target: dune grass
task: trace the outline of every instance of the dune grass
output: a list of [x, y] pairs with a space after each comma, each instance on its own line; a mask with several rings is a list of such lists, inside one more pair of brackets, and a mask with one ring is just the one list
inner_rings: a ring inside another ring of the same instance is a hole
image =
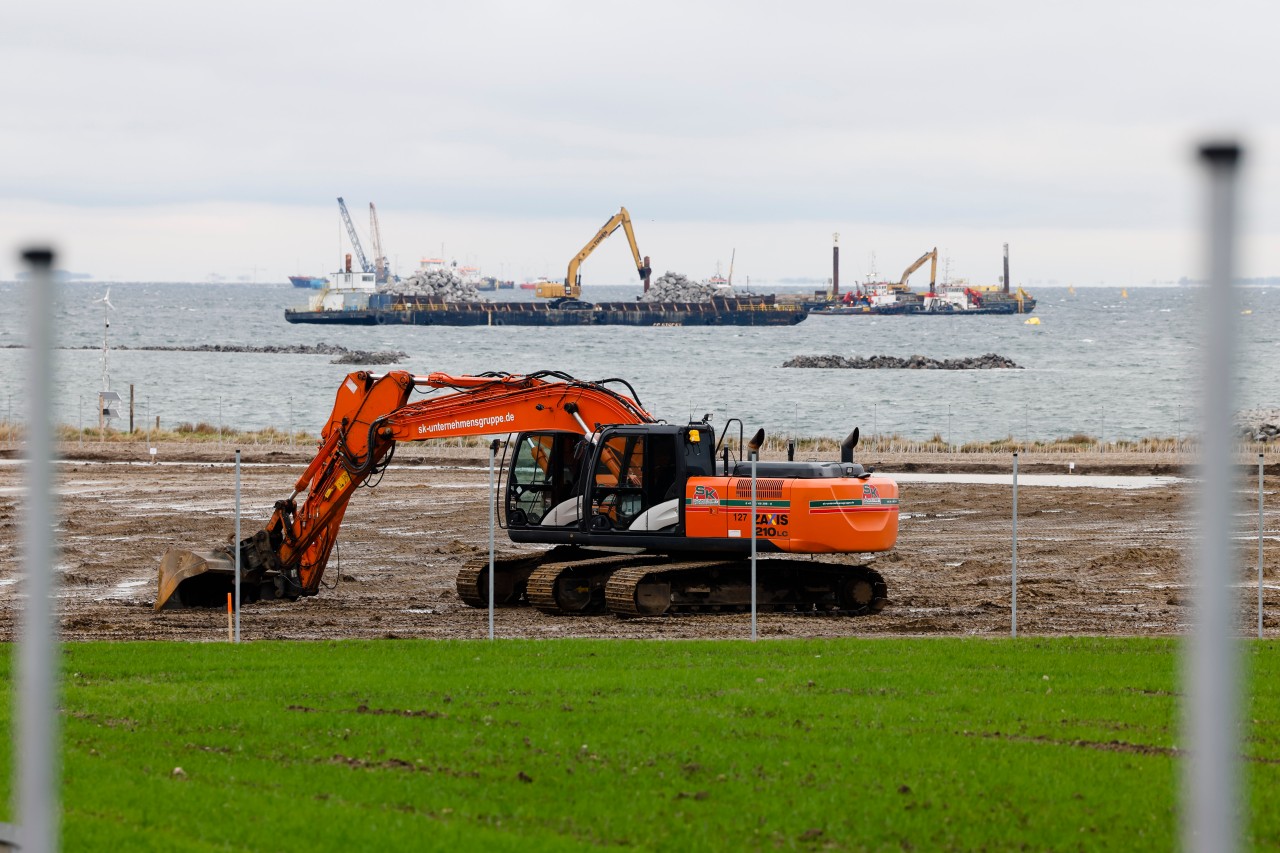
[[[95, 643], [66, 646], [63, 715], [66, 849], [120, 850], [571, 849], [616, 845], [642, 849], [1170, 849], [1176, 840], [1176, 642], [1150, 639], [847, 640], [762, 642], [500, 641], [399, 641], [253, 644]], [[1280, 735], [1275, 644], [1249, 645], [1254, 688], [1245, 749], [1251, 786], [1250, 842], [1264, 848], [1280, 842]]]

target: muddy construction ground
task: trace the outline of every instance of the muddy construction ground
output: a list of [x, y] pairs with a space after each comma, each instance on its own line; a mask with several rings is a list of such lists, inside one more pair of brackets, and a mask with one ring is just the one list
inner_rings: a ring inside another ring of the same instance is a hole
[[[488, 554], [487, 455], [477, 448], [404, 448], [378, 487], [353, 497], [321, 594], [310, 599], [245, 605], [241, 630], [245, 639], [479, 638], [487, 635], [487, 613], [464, 606], [454, 590], [455, 572], [467, 559]], [[234, 528], [234, 470], [230, 451], [180, 444], [159, 447], [158, 464], [147, 464], [145, 447], [68, 445], [57, 468], [60, 508], [59, 606], [63, 637], [72, 640], [226, 640], [226, 612], [219, 610], [152, 611], [159, 558], [169, 545], [205, 549], [227, 540]], [[1067, 474], [1063, 458], [1023, 456], [1018, 497], [1018, 630], [1024, 634], [1173, 635], [1187, 627], [1191, 599], [1183, 564], [1194, 539], [1189, 519], [1195, 484], [1187, 479], [1144, 487], [1121, 481], [1118, 488], [1030, 485], [1034, 474]], [[1010, 624], [1011, 502], [1007, 459], [936, 455], [872, 458], [859, 459], [890, 475], [901, 471], [901, 527], [897, 549], [873, 560], [888, 582], [890, 605], [878, 615], [857, 618], [764, 613], [758, 622], [764, 636], [1005, 635]], [[552, 617], [527, 608], [498, 610], [495, 629], [503, 637], [731, 638], [749, 635], [747, 614], [711, 614], [622, 620], [612, 616]], [[302, 450], [245, 448], [242, 476], [243, 535], [250, 535], [269, 516], [274, 501], [286, 497], [309, 457]], [[17, 629], [23, 470], [12, 452], [0, 467], [0, 639], [13, 639]], [[1256, 624], [1256, 467], [1242, 486], [1238, 516], [1240, 616], [1244, 628]], [[1075, 456], [1076, 473], [1142, 480], [1180, 475], [1177, 460], [1154, 462], [1148, 454]], [[1268, 493], [1266, 566], [1269, 634], [1280, 633], [1280, 592], [1272, 589], [1280, 556], [1276, 525], [1277, 497]], [[972, 475], [984, 470], [1004, 476], [1005, 483], [916, 481], [919, 472]], [[499, 551], [518, 551], [498, 530]], [[1268, 469], [1268, 490], [1277, 473]]]

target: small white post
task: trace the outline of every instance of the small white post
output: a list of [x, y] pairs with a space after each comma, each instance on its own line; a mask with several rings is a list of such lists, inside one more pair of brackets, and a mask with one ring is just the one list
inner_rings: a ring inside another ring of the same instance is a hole
[[293, 409], [292, 394], [289, 397], [289, 446], [291, 450], [294, 448], [294, 413]]
[[23, 580], [26, 602], [21, 611], [21, 633], [16, 665], [16, 729], [13, 741], [17, 750], [14, 813], [18, 824], [18, 847], [25, 853], [52, 853], [59, 849], [60, 780], [58, 708], [58, 624], [53, 612], [55, 593], [54, 521], [56, 510], [53, 482], [50, 391], [55, 385], [52, 363], [54, 284], [52, 273], [54, 254], [48, 249], [29, 249], [22, 254], [32, 273], [29, 288], [27, 403], [28, 492], [25, 502], [25, 571]]
[[241, 576], [241, 551], [240, 547], [241, 535], [241, 449], [236, 449], [235, 454], [235, 535], [234, 539], [235, 559], [235, 572], [234, 585], [235, 589], [234, 608], [234, 643], [240, 643]]
[[1012, 595], [1011, 622], [1011, 634], [1012, 638], [1017, 638], [1017, 544], [1018, 540], [1017, 533], [1018, 501], [1018, 454], [1015, 450], [1013, 454], [1012, 499]]
[[79, 400], [79, 423], [78, 427], [79, 439], [79, 446], [83, 448], [83, 435], [84, 431], [83, 424], [83, 395], [80, 395]]
[[489, 549], [488, 592], [488, 636], [490, 641], [494, 640], [495, 574], [495, 539], [496, 515], [495, 474], [496, 458], [499, 442], [496, 438], [490, 444], [488, 501], [489, 505]]
[[1193, 627], [1184, 652], [1183, 740], [1187, 756], [1182, 765], [1182, 849], [1228, 853], [1238, 849], [1240, 838], [1239, 708], [1240, 704], [1234, 597], [1232, 591], [1234, 557], [1232, 508], [1235, 490], [1233, 392], [1236, 291], [1233, 282], [1236, 229], [1236, 188], [1240, 150], [1236, 144], [1206, 145], [1199, 150], [1208, 178], [1207, 236], [1209, 285], [1203, 294], [1202, 313], [1205, 335], [1199, 357], [1204, 370], [1201, 393], [1202, 438], [1199, 456], [1198, 533], [1194, 578]]
[[222, 399], [220, 395], [218, 398], [218, 444], [219, 452], [222, 448]]
[[1263, 605], [1264, 601], [1263, 590], [1264, 579], [1263, 574], [1264, 501], [1264, 453], [1258, 453], [1258, 550], [1257, 559], [1258, 581], [1258, 639], [1263, 639]]
[[754, 642], [758, 638], [757, 627], [757, 538], [756, 534], [757, 522], [757, 464], [758, 454], [757, 450], [751, 450], [751, 507], [750, 518], [751, 540], [751, 589], [750, 596], [751, 618], [751, 638]]

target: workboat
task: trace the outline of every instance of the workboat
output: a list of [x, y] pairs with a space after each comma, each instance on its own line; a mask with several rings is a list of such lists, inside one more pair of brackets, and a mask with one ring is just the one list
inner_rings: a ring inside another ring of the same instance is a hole
[[312, 289], [324, 289], [328, 284], [328, 279], [325, 277], [298, 275], [292, 275], [288, 277], [292, 285], [297, 288]]

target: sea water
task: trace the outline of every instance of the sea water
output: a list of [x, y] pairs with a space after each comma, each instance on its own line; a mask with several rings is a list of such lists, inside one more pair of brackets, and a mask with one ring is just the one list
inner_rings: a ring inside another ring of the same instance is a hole
[[[66, 425], [97, 428], [96, 400], [103, 383], [102, 344], [106, 320], [110, 387], [122, 395], [126, 427], [130, 384], [134, 388], [136, 424], [220, 423], [226, 429], [293, 428], [314, 433], [324, 424], [343, 376], [359, 367], [332, 364], [328, 355], [148, 351], [147, 346], [336, 344], [352, 349], [406, 351], [401, 367], [419, 374], [560, 371], [585, 379], [625, 378], [649, 412], [674, 423], [709, 414], [718, 429], [730, 416], [742, 419], [748, 435], [761, 425], [774, 436], [842, 436], [856, 425], [865, 433], [948, 440], [1043, 439], [1083, 434], [1106, 440], [1187, 436], [1197, 429], [1203, 288], [1116, 288], [1034, 288], [1040, 325], [1027, 325], [1025, 316], [929, 317], [813, 316], [792, 327], [503, 327], [323, 326], [285, 323], [284, 308], [303, 307], [309, 294], [284, 284], [111, 284], [112, 311], [98, 301], [107, 285], [78, 282], [58, 286], [55, 418]], [[1280, 337], [1271, 331], [1280, 308], [1280, 288], [1241, 288], [1239, 294], [1239, 408], [1280, 407]], [[7, 282], [0, 291], [0, 419], [19, 421], [24, 411], [25, 286]], [[796, 355], [971, 357], [989, 353], [1007, 356], [1023, 370], [852, 370], [783, 368], [782, 363]], [[634, 300], [638, 287], [584, 287], [584, 298], [593, 301]], [[497, 291], [489, 299], [530, 298], [526, 291]]]

